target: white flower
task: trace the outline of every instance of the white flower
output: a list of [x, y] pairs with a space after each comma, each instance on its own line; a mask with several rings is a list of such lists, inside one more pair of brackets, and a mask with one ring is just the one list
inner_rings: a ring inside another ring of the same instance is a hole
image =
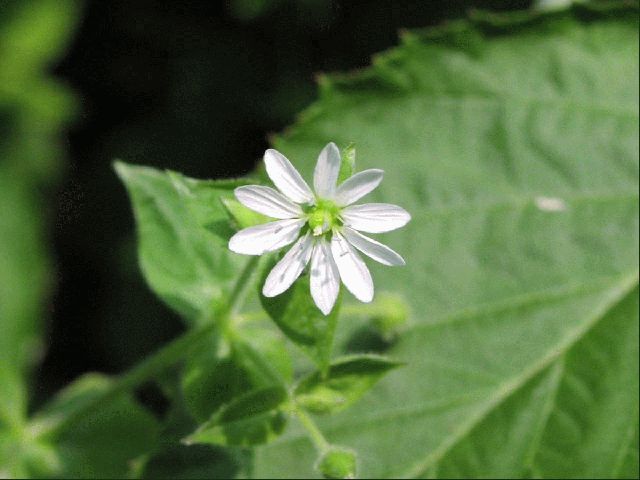
[[264, 158], [267, 173], [279, 191], [265, 186], [243, 186], [235, 189], [235, 197], [248, 208], [278, 220], [244, 229], [235, 234], [229, 241], [229, 248], [234, 252], [250, 255], [259, 255], [277, 250], [294, 242], [293, 246], [273, 268], [266, 279], [262, 292], [266, 297], [273, 297], [287, 290], [310, 262], [310, 290], [315, 303], [325, 316], [330, 313], [338, 296], [341, 280], [349, 291], [362, 302], [371, 302], [375, 290], [370, 273], [357, 250], [387, 266], [405, 265], [404, 259], [394, 250], [358, 232], [381, 233], [403, 227], [411, 218], [408, 212], [395, 205], [380, 203], [351, 205], [380, 185], [384, 171], [377, 169], [366, 170], [355, 174], [339, 185], [337, 181], [341, 163], [340, 153], [335, 143], [329, 143], [319, 155], [314, 173], [314, 193], [286, 157], [274, 149], [266, 150]]

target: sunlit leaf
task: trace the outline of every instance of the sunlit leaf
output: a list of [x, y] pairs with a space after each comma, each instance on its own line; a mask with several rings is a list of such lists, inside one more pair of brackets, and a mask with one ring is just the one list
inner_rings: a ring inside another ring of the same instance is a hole
[[211, 315], [217, 302], [223, 301], [228, 292], [230, 283], [245, 260], [241, 256], [231, 253], [227, 247], [228, 240], [233, 233], [228, 216], [221, 201], [223, 197], [231, 198], [235, 187], [244, 183], [235, 181], [197, 181], [173, 172], [162, 172], [151, 168], [127, 165], [120, 162], [115, 165], [118, 174], [127, 187], [132, 201], [137, 226], [140, 264], [146, 280], [160, 298], [190, 321], [202, 320]]

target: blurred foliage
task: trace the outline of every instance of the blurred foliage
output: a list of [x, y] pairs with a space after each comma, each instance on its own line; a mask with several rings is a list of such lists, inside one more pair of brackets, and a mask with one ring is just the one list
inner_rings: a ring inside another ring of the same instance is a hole
[[61, 138], [63, 130], [76, 113], [75, 103], [67, 88], [49, 76], [47, 70], [66, 49], [72, 29], [78, 18], [78, 5], [72, 1], [63, 5], [54, 0], [39, 1], [3, 1], [0, 6], [0, 399], [0, 475], [26, 476], [27, 466], [21, 461], [36, 462], [35, 457], [43, 453], [35, 446], [24, 444], [25, 455], [15, 454], [24, 441], [24, 427], [28, 405], [27, 378], [36, 361], [41, 360], [43, 318], [53, 282], [44, 227], [50, 224], [43, 191], [51, 193], [50, 186], [57, 179], [65, 153]]

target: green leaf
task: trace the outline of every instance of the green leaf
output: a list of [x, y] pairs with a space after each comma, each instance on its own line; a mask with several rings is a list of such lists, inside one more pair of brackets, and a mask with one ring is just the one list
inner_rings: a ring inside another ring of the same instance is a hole
[[228, 354], [220, 358], [214, 349], [207, 346], [188, 360], [182, 380], [182, 389], [186, 405], [191, 414], [201, 423], [206, 420], [223, 405], [253, 389], [277, 385], [284, 385], [290, 381], [293, 375], [291, 361], [282, 340], [271, 331], [260, 328], [252, 328], [239, 331], [231, 344]]
[[184, 444], [205, 443], [226, 446], [251, 446], [270, 442], [281, 434], [286, 424], [286, 417], [281, 408], [287, 401], [287, 393], [284, 388], [277, 386], [253, 391], [234, 400], [225, 406], [208, 421], [200, 427], [192, 434], [183, 440]]
[[[264, 309], [286, 336], [314, 361], [320, 370], [324, 372], [328, 369], [330, 360], [334, 336], [340, 308], [341, 294], [329, 315], [325, 316], [314, 303], [310, 293], [310, 281], [308, 275], [303, 275], [285, 292], [275, 297], [265, 297], [259, 292], [260, 300]], [[265, 270], [259, 287], [260, 291], [265, 279], [275, 262], [270, 262]]]
[[251, 389], [252, 385], [245, 370], [228, 357], [220, 359], [216, 355], [209, 352], [203, 352], [188, 360], [182, 382], [185, 403], [189, 411], [197, 421], [202, 422], [210, 418], [213, 413], [226, 403]]
[[281, 336], [276, 332], [261, 328], [245, 328], [236, 333], [231, 345], [233, 360], [246, 371], [253, 385], [257, 387], [288, 384], [293, 378], [293, 367], [291, 359]]
[[354, 355], [337, 360], [332, 363], [326, 376], [316, 372], [306, 377], [299, 383], [294, 392], [296, 403], [312, 413], [334, 413], [347, 408], [361, 398], [387, 372], [402, 365], [401, 363], [376, 355]]
[[229, 251], [227, 245], [228, 240], [233, 233], [226, 211], [221, 201], [224, 197], [231, 198], [235, 187], [244, 183], [240, 181], [200, 181], [188, 178], [174, 172], [162, 172], [151, 168], [134, 166], [116, 162], [115, 169], [126, 186], [132, 201], [137, 226], [140, 264], [146, 280], [157, 295], [166, 303], [191, 322], [203, 321], [210, 316], [216, 305], [223, 301], [229, 292], [230, 285], [245, 259]]
[[[129, 396], [123, 394], [99, 411], [90, 415], [82, 421], [64, 429], [60, 435], [53, 439], [57, 464], [54, 470], [41, 470], [34, 473], [38, 476], [55, 476], [81, 478], [120, 478], [128, 475], [132, 461], [137, 457], [152, 451], [157, 445], [159, 429], [156, 419]], [[111, 384], [109, 378], [96, 374], [88, 374], [76, 381], [60, 393], [49, 406], [45, 407], [36, 421], [44, 424], [66, 417], [91, 402]]]
[[[575, 5], [570, 11], [496, 16], [482, 15], [438, 29], [404, 34], [402, 46], [375, 58], [373, 67], [353, 76], [330, 76], [322, 83], [319, 102], [274, 145], [303, 170], [312, 168], [312, 158], [328, 142], [358, 141], [359, 167], [385, 169], [385, 179], [368, 201], [398, 203], [414, 216], [406, 228], [378, 237], [405, 257], [407, 267], [389, 268], [369, 262], [377, 289], [398, 289], [412, 311], [408, 327], [385, 353], [407, 361], [407, 366], [382, 379], [353, 409], [320, 419], [319, 427], [331, 442], [349, 446], [359, 452], [359, 475], [369, 478], [447, 476], [494, 477], [623, 476], [633, 461], [638, 414], [638, 316], [631, 306], [638, 283], [638, 12], [635, 5]], [[257, 477], [309, 476], [316, 453], [302, 431], [293, 427], [277, 443], [258, 449], [252, 474]], [[359, 326], [346, 317], [339, 325], [345, 329]]]
[[322, 455], [316, 467], [318, 471], [322, 474], [324, 478], [331, 479], [342, 479], [355, 478], [356, 474], [357, 458], [355, 452], [347, 449], [336, 447], [331, 447], [331, 449]]
[[356, 154], [355, 143], [351, 143], [341, 151], [341, 162], [338, 179], [338, 184], [343, 182], [350, 177], [355, 173]]

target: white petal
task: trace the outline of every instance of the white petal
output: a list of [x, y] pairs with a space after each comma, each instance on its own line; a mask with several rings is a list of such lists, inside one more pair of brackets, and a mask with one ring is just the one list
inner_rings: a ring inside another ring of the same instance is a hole
[[319, 155], [314, 172], [314, 188], [318, 197], [323, 198], [332, 198], [335, 192], [341, 161], [340, 153], [337, 146], [333, 143], [329, 143], [324, 148]]
[[302, 209], [283, 195], [270, 187], [254, 185], [242, 186], [235, 189], [234, 193], [237, 199], [245, 206], [257, 212], [273, 218], [281, 219], [298, 218], [303, 214]]
[[336, 301], [339, 292], [340, 282], [338, 269], [334, 261], [329, 244], [326, 240], [320, 239], [313, 248], [313, 252], [311, 260], [310, 285], [310, 291], [315, 303], [324, 315], [328, 315], [331, 311]]
[[360, 301], [367, 303], [372, 300], [374, 291], [373, 282], [369, 271], [362, 259], [353, 247], [346, 241], [342, 235], [336, 232], [332, 237], [331, 248], [335, 262], [338, 268], [342, 281], [350, 292]]
[[266, 279], [262, 292], [265, 297], [273, 297], [286, 291], [299, 276], [309, 261], [311, 256], [313, 244], [313, 237], [308, 233], [298, 240], [278, 263], [272, 269]]
[[397, 229], [407, 224], [411, 218], [410, 214], [402, 208], [395, 205], [380, 203], [373, 203], [369, 204], [355, 205], [347, 207], [343, 210], [341, 215], [345, 225], [357, 230], [372, 233], [381, 233]]
[[358, 232], [346, 226], [343, 230], [343, 234], [347, 241], [363, 253], [373, 259], [385, 265], [392, 266], [398, 266], [405, 265], [404, 259], [396, 252], [387, 246], [361, 234]]
[[375, 189], [383, 179], [384, 171], [377, 169], [370, 169], [355, 174], [343, 182], [337, 189], [335, 195], [335, 201], [338, 205], [343, 206], [349, 205], [356, 201]]
[[285, 156], [273, 149], [270, 149], [265, 152], [264, 160], [267, 173], [270, 178], [280, 191], [291, 200], [297, 203], [307, 203], [313, 200], [313, 195], [309, 187], [297, 171]]
[[284, 220], [280, 220], [244, 229], [236, 233], [229, 241], [229, 249], [237, 253], [252, 255], [260, 255], [266, 252], [274, 251], [295, 241], [305, 220], [301, 219], [288, 219]]

